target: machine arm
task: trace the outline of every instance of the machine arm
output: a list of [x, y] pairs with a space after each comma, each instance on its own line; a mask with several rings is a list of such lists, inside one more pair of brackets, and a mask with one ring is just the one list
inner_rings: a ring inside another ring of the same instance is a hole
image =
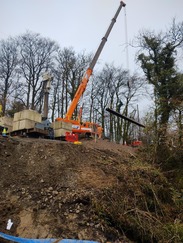
[[66, 120], [70, 120], [75, 109], [81, 97], [85, 90], [90, 77], [92, 74], [93, 70], [102, 51], [104, 46], [116, 20], [123, 6], [124, 8], [126, 5], [122, 0], [115, 15], [111, 21], [111, 23], [107, 30], [107, 31], [100, 44], [87, 70], [84, 75], [76, 93], [69, 107], [65, 117]]

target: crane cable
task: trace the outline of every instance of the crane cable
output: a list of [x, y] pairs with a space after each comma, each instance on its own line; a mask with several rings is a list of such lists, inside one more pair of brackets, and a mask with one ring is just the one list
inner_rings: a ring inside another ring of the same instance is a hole
[[[128, 33], [127, 22], [127, 18], [126, 7], [124, 11], [125, 11], [125, 35], [126, 51], [126, 56], [127, 68], [129, 77], [127, 83], [129, 90], [129, 92], [131, 92], [132, 82], [130, 78], [129, 62], [129, 58], [128, 45], [129, 45], [128, 40]], [[135, 112], [137, 111], [137, 119], [139, 124], [140, 124], [139, 109], [138, 104], [137, 106], [137, 110], [135, 110]], [[140, 136], [141, 130], [140, 125], [139, 127], [139, 135], [137, 136]], [[135, 131], [133, 129], [133, 131], [135, 135]]]
[[[125, 12], [124, 16], [125, 28], [125, 38], [126, 52], [126, 62], [128, 74], [129, 74], [130, 70], [129, 72], [129, 57], [128, 44], [129, 46], [128, 39], [128, 35], [127, 20], [127, 13], [126, 8], [124, 8], [124, 12]], [[129, 78], [127, 83], [129, 88], [131, 88], [131, 81]]]

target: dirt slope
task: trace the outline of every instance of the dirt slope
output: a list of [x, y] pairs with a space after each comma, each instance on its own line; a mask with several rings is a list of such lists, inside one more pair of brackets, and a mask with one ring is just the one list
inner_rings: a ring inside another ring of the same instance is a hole
[[[146, 217], [150, 225], [147, 228], [148, 234], [154, 235], [151, 231], [152, 226], [156, 221], [165, 219], [170, 218], [172, 211], [170, 206], [164, 208], [163, 201], [169, 202], [171, 206], [172, 201], [165, 189], [164, 195], [159, 196], [161, 188], [167, 185], [165, 178], [160, 176], [148, 166], [134, 166], [134, 162], [137, 158], [134, 149], [124, 146], [111, 143], [105, 140], [91, 141], [83, 141], [82, 145], [76, 145], [69, 143], [58, 141], [40, 139], [0, 138], [0, 193], [1, 197], [0, 206], [0, 232], [8, 233], [12, 235], [30, 238], [67, 238], [95, 240], [101, 242], [111, 241], [116, 242], [137, 242], [142, 236], [143, 226], [144, 228], [142, 217], [146, 225]], [[13, 221], [13, 227], [9, 230], [5, 229], [9, 218]], [[130, 217], [135, 219], [137, 215], [139, 219], [138, 228], [133, 221], [129, 221]], [[151, 194], [149, 200], [144, 197], [146, 191]], [[150, 191], [148, 185], [153, 185], [157, 187]], [[149, 201], [154, 200], [157, 195], [157, 202]]]

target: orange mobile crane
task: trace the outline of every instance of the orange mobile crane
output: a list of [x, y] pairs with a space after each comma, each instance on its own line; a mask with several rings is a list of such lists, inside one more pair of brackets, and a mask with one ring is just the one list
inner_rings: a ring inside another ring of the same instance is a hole
[[62, 121], [70, 123], [72, 123], [72, 132], [74, 133], [83, 134], [83, 132], [86, 136], [90, 136], [92, 134], [97, 134], [97, 132], [99, 125], [95, 123], [87, 122], [85, 122], [81, 123], [80, 119], [76, 120], [73, 120], [72, 117], [73, 113], [76, 108], [78, 103], [86, 88], [88, 82], [92, 74], [94, 67], [96, 64], [98, 59], [110, 33], [117, 18], [122, 8], [126, 6], [126, 4], [122, 1], [121, 1], [116, 13], [111, 22], [104, 37], [103, 37], [101, 42], [89, 66], [84, 75], [80, 84], [72, 101], [64, 118], [56, 118], [56, 121]]

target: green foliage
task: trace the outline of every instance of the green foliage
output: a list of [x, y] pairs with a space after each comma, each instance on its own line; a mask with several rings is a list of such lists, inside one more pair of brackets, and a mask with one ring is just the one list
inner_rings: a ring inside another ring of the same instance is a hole
[[177, 243], [181, 236], [181, 228], [176, 231], [172, 227], [171, 231], [166, 225], [174, 225], [173, 219], [173, 215], [175, 216], [178, 209], [174, 201], [174, 192], [167, 180], [160, 171], [148, 165], [145, 165], [140, 162], [136, 161], [130, 166], [129, 164], [127, 171], [124, 167], [118, 168], [118, 184], [112, 188], [109, 188], [101, 190], [98, 196], [93, 202], [96, 212], [106, 225], [113, 228], [121, 233], [123, 232], [130, 240], [137, 242], [169, 242], [170, 237], [176, 237]]
[[170, 171], [169, 175], [172, 183], [177, 189], [179, 189], [183, 188], [183, 159], [182, 161], [183, 155], [183, 149], [179, 148], [174, 148], [171, 152], [170, 156], [168, 157], [166, 161], [163, 165], [163, 170], [166, 172]]
[[[138, 56], [138, 60], [140, 63], [148, 82], [154, 86], [155, 108], [154, 116], [155, 120], [154, 126], [155, 126], [157, 144], [160, 145], [164, 144], [166, 140], [166, 135], [169, 119], [172, 112], [182, 103], [183, 99], [182, 95], [183, 93], [181, 77], [177, 70], [176, 63], [176, 59], [177, 49], [180, 48], [183, 42], [183, 23], [178, 24], [176, 25], [174, 21], [173, 24], [170, 28], [166, 33], [156, 34], [148, 31], [140, 35], [141, 52]], [[159, 147], [156, 148], [159, 150]], [[158, 152], [161, 153], [161, 150]]]
[[178, 221], [177, 223], [176, 221], [172, 224], [168, 224], [163, 226], [164, 230], [165, 230], [166, 238], [169, 239], [167, 242], [172, 242], [176, 243], [183, 242], [183, 224]]

